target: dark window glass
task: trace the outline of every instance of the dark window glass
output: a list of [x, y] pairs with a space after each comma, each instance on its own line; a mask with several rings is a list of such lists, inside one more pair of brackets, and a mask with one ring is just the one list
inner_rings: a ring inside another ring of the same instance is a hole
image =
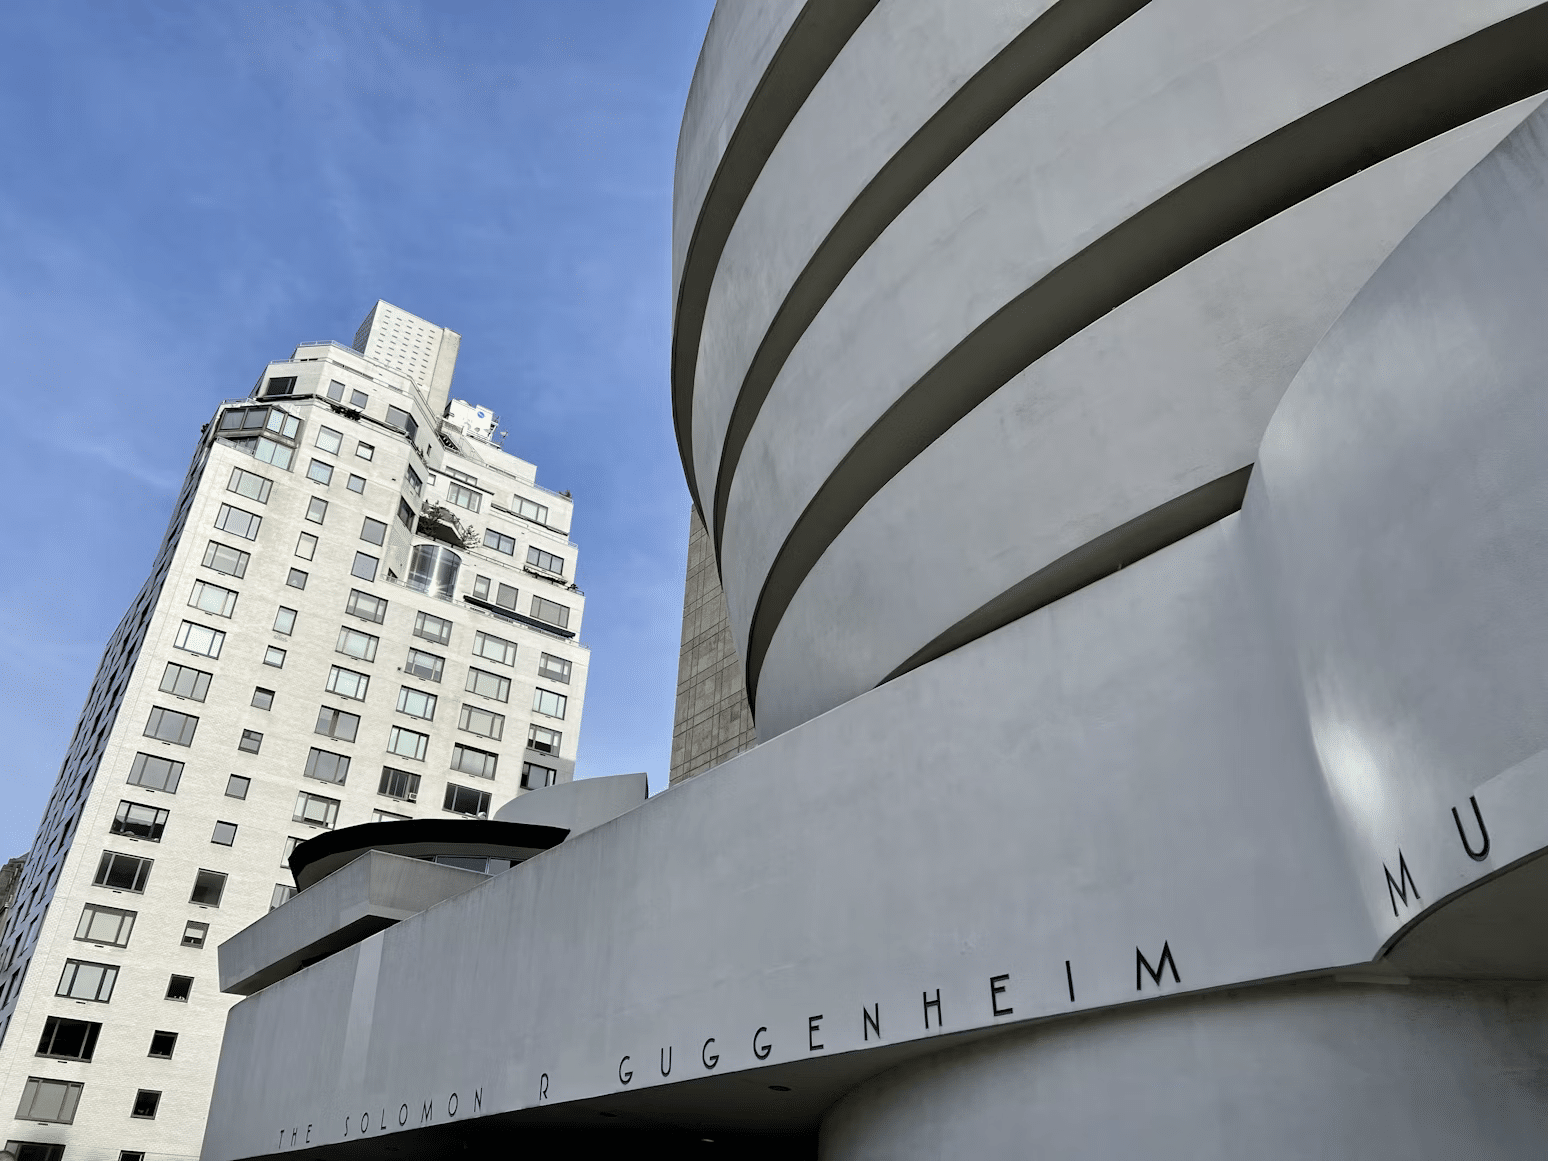
[[111, 832], [116, 835], [129, 836], [154, 842], [160, 842], [169, 815], [169, 811], [126, 800], [121, 800], [111, 827]]
[[35, 1055], [57, 1057], [63, 1059], [91, 1061], [102, 1023], [84, 1021], [59, 1017], [48, 1017]]
[[416, 803], [421, 779], [419, 775], [406, 771], [384, 766], [377, 793], [393, 798]]
[[197, 873], [193, 890], [190, 897], [191, 902], [213, 907], [219, 907], [227, 878], [224, 873], [201, 869]]
[[445, 793], [443, 808], [448, 811], [461, 814], [474, 816], [487, 814], [491, 798], [491, 793], [448, 783]]
[[137, 893], [143, 893], [153, 861], [110, 851], [104, 851], [100, 858], [93, 885]]
[[161, 1097], [161, 1091], [143, 1090], [138, 1090], [132, 1108], [131, 1116], [140, 1119], [154, 1119], [157, 1114]]
[[167, 1000], [180, 1001], [188, 1001], [193, 983], [193, 977], [178, 975], [171, 975], [165, 997]]
[[178, 1036], [176, 1032], [158, 1030], [153, 1032], [148, 1056], [170, 1059], [173, 1057]]

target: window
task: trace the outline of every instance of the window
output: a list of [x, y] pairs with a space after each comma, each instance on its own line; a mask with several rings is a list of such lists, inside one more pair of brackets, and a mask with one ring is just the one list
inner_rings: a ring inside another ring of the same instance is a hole
[[[312, 747], [309, 752], [304, 771], [306, 777], [343, 786], [346, 780], [351, 759], [346, 755], [331, 752]], [[349, 727], [352, 734], [354, 725]], [[354, 721], [358, 725], [358, 717]]]
[[390, 732], [388, 751], [401, 756], [417, 760], [423, 760], [427, 749], [428, 735], [423, 734], [400, 727], [394, 726]]
[[361, 660], [374, 661], [379, 638], [347, 627], [341, 627], [336, 646], [336, 651]]
[[535, 595], [531, 599], [530, 614], [533, 618], [560, 628], [567, 628], [570, 608]]
[[319, 709], [319, 714], [314, 728], [314, 732], [342, 741], [354, 741], [357, 733], [360, 719], [358, 715], [324, 706]]
[[294, 885], [276, 884], [272, 893], [269, 909], [271, 911], [287, 902], [297, 894], [297, 889]]
[[[368, 443], [362, 441], [357, 443], [356, 452], [356, 456], [365, 460], [370, 461], [374, 458], [374, 446]], [[364, 402], [360, 405], [364, 407]]]
[[285, 396], [293, 393], [297, 377], [292, 375], [284, 377], [271, 377], [267, 380], [263, 394], [267, 396]]
[[338, 800], [323, 797], [302, 791], [298, 797], [292, 821], [308, 822], [328, 828], [332, 828], [336, 821], [339, 804]]
[[260, 732], [244, 729], [239, 740], [238, 749], [243, 752], [255, 754], [260, 752], [263, 736]]
[[249, 440], [241, 441], [243, 451], [249, 451], [259, 460], [284, 470], [289, 470], [294, 456], [294, 450], [264, 436], [254, 441]]
[[106, 887], [116, 890], [143, 893], [152, 865], [151, 860], [104, 850], [100, 858], [92, 885]]
[[326, 686], [327, 690], [345, 698], [364, 701], [369, 683], [368, 675], [334, 665], [330, 670]]
[[559, 753], [561, 738], [560, 732], [533, 724], [529, 726], [529, 733], [527, 745], [529, 749], [546, 753]]
[[502, 702], [508, 702], [510, 687], [510, 680], [500, 675], [470, 667], [468, 672], [466, 686], [466, 690]]
[[546, 653], [541, 655], [538, 671], [539, 676], [552, 681], [569, 684], [571, 676], [571, 661]]
[[110, 829], [111, 833], [154, 842], [160, 842], [169, 815], [169, 811], [126, 800], [121, 800]]
[[299, 558], [310, 561], [314, 559], [318, 541], [318, 536], [302, 531], [298, 536], [297, 544], [294, 555]]
[[378, 624], [384, 622], [388, 604], [386, 600], [368, 593], [352, 589], [346, 605], [346, 613]]
[[534, 690], [533, 710], [544, 715], [561, 719], [566, 716], [567, 702], [567, 697], [558, 693], [540, 688]]
[[375, 545], [383, 545], [387, 528], [384, 522], [372, 518], [366, 517], [363, 521], [360, 539]]
[[[65, 1145], [56, 1143], [45, 1143], [9, 1140], [5, 1144], [5, 1149], [15, 1157], [15, 1161], [63, 1161]], [[142, 1153], [130, 1161], [144, 1161]], [[126, 1155], [121, 1153], [118, 1161], [125, 1161]]]
[[292, 836], [287, 838], [283, 850], [281, 866], [288, 867], [291, 854], [292, 854], [296, 847], [306, 840]]
[[202, 562], [204, 566], [224, 575], [243, 578], [250, 559], [251, 554], [212, 540], [207, 545]]
[[287, 586], [303, 590], [305, 589], [309, 575], [306, 571], [301, 570], [297, 568], [291, 568], [288, 572], [286, 582]]
[[205, 700], [212, 677], [210, 673], [169, 662], [166, 667], [159, 687], [160, 691], [169, 693], [176, 696], [201, 702]]
[[420, 477], [410, 464], [405, 469], [405, 478], [411, 488], [415, 494], [422, 494], [423, 483]]
[[448, 466], [443, 466], [442, 470], [447, 476], [471, 485], [477, 485], [477, 477], [468, 474], [452, 468]]
[[549, 509], [544, 505], [519, 497], [514, 497], [516, 514], [526, 519], [546, 525], [549, 517]]
[[227, 846], [233, 846], [238, 828], [237, 824], [225, 821], [217, 821], [214, 826], [211, 840], [212, 844]]
[[327, 453], [338, 454], [342, 444], [342, 433], [326, 426], [321, 426], [316, 437], [315, 446]]
[[[517, 606], [518, 590], [512, 586], [501, 583], [495, 586], [491, 603], [514, 612]], [[476, 576], [473, 595], [480, 600], [490, 601], [492, 581], [488, 577]]]
[[161, 1091], [147, 1090], [142, 1089], [137, 1091], [132, 1107], [131, 1117], [141, 1119], [154, 1119], [157, 1113], [161, 1096]]
[[[194, 885], [189, 902], [212, 907], [219, 907], [227, 878], [226, 874], [201, 868], [197, 873]], [[185, 944], [188, 939], [185, 934]]]
[[485, 632], [477, 632], [472, 653], [476, 655], [502, 664], [513, 665], [517, 654], [517, 647], [515, 643]]
[[256, 540], [261, 524], [261, 518], [257, 515], [228, 504], [222, 504], [218, 510], [215, 527], [244, 539]]
[[433, 720], [437, 699], [433, 694], [404, 685], [400, 690], [396, 710], [409, 716], [429, 720]]
[[231, 774], [228, 779], [225, 795], [234, 799], [245, 800], [249, 792], [251, 779], [247, 777]]
[[186, 1002], [190, 997], [193, 977], [178, 975], [171, 975], [165, 996], [167, 1000]]
[[265, 477], [245, 470], [239, 467], [234, 467], [228, 482], [228, 490], [260, 503], [266, 503], [272, 487], [272, 481]]
[[557, 778], [556, 769], [533, 763], [523, 763], [521, 786], [526, 789], [535, 789], [555, 785]]
[[48, 1017], [35, 1054], [69, 1060], [91, 1061], [102, 1024], [58, 1017]]
[[400, 408], [390, 405], [386, 410], [385, 420], [388, 425], [398, 428], [407, 434], [412, 443], [417, 437], [418, 425], [410, 413]]
[[145, 1161], [146, 1154], [142, 1151], [131, 1151], [125, 1150], [119, 1152], [118, 1161]]
[[495, 777], [498, 760], [498, 755], [458, 743], [454, 745], [451, 766], [454, 769], [474, 776], [491, 779]]
[[131, 784], [172, 793], [176, 792], [184, 766], [182, 762], [143, 753], [137, 753], [133, 762], [127, 781]]
[[291, 635], [294, 629], [297, 613], [296, 609], [282, 606], [278, 608], [273, 626], [275, 632], [285, 635]]
[[320, 497], [311, 497], [305, 516], [306, 520], [320, 524], [324, 524], [328, 503]]
[[491, 528], [485, 530], [483, 545], [506, 555], [514, 555], [516, 542], [514, 538]]
[[111, 998], [119, 970], [115, 965], [67, 959], [55, 995], [93, 1002], [108, 1002]]
[[490, 793], [449, 783], [446, 788], [442, 809], [463, 815], [480, 816], [487, 814], [491, 798]]
[[377, 793], [392, 798], [416, 803], [421, 780], [419, 775], [403, 770], [384, 766]]
[[192, 743], [199, 719], [195, 716], [160, 707], [153, 707], [143, 732], [145, 736], [182, 746], [188, 746]]
[[407, 501], [400, 497], [400, 501], [397, 510], [397, 519], [407, 530], [412, 531], [415, 525], [415, 513], [413, 508]]
[[274, 690], [261, 687], [255, 687], [251, 701], [252, 706], [261, 710], [267, 711], [271, 710], [274, 697]]
[[335, 380], [330, 382], [326, 392], [327, 397], [337, 402], [342, 402], [347, 387], [341, 382]]
[[74, 937], [77, 940], [111, 946], [123, 947], [128, 945], [137, 913], [93, 904], [85, 904]]
[[405, 821], [410, 820], [411, 816], [398, 814], [383, 810], [378, 809], [373, 811], [372, 818], [373, 822]]
[[271, 667], [282, 668], [286, 658], [286, 650], [277, 647], [271, 646], [265, 649], [263, 663]]
[[16, 1120], [69, 1124], [73, 1121], [84, 1083], [35, 1077], [27, 1077], [21, 1101], [16, 1112]]
[[357, 552], [352, 563], [351, 574], [356, 577], [370, 582], [375, 580], [380, 559], [363, 552]]
[[352, 474], [348, 477], [347, 484], [347, 488], [352, 492], [359, 494], [363, 494], [366, 484], [365, 478], [358, 475]]
[[479, 512], [481, 508], [482, 496], [479, 492], [460, 483], [447, 481], [447, 498], [452, 503], [474, 512]]
[[203, 581], [195, 580], [188, 604], [210, 614], [230, 618], [234, 610], [238, 594], [234, 591]]
[[306, 473], [308, 479], [326, 486], [330, 484], [333, 472], [332, 465], [316, 459], [312, 459]]
[[463, 704], [459, 718], [459, 728], [474, 734], [496, 740], [500, 740], [503, 734], [504, 716], [471, 705]]
[[183, 620], [175, 639], [175, 647], [193, 653], [219, 659], [226, 635], [222, 631]]
[[158, 1030], [153, 1032], [148, 1056], [169, 1059], [173, 1057], [178, 1036], [176, 1032]]
[[444, 668], [444, 658], [421, 650], [410, 648], [405, 666], [405, 672], [428, 681], [441, 682]]
[[413, 631], [414, 635], [442, 645], [447, 645], [450, 641], [452, 626], [450, 621], [425, 612], [417, 612]]
[[563, 574], [565, 566], [565, 562], [563, 558], [540, 549], [534, 546], [529, 546], [527, 553], [527, 564], [552, 573]]

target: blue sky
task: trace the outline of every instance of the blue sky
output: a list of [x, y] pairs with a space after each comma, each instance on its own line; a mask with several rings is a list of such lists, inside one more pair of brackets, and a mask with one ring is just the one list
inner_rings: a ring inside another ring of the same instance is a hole
[[0, 730], [7, 739], [0, 857], [28, 848], [104, 643], [147, 571], [200, 427], [220, 400], [246, 394], [268, 359], [284, 357], [298, 340], [349, 339], [371, 302], [382, 297], [464, 335], [453, 394], [491, 405], [502, 415], [509, 450], [538, 464], [541, 484], [573, 491], [592, 667], [578, 769], [583, 776], [648, 769], [654, 789], [666, 782], [689, 504], [671, 434], [667, 371], [670, 336], [669, 242], [672, 166], [683, 101], [712, 4], [707, 0], [536, 3], [53, 3], [9, 6], [0, 51], [0, 436], [10, 479], [1, 624]]

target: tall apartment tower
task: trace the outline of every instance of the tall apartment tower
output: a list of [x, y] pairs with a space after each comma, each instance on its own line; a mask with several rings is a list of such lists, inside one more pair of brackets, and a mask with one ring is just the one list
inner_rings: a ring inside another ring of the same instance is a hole
[[3, 1137], [19, 1161], [147, 1161], [198, 1156], [228, 1006], [216, 983], [216, 945], [294, 894], [286, 861], [293, 846], [325, 829], [383, 819], [483, 817], [525, 790], [572, 779], [587, 671], [569, 496], [539, 487], [534, 466], [500, 449], [497, 416], [448, 395], [460, 336], [379, 301], [350, 346], [317, 341], [268, 366], [248, 397], [223, 402], [203, 430], [149, 577], [108, 643], [0, 937], [0, 1116], [12, 1117]]

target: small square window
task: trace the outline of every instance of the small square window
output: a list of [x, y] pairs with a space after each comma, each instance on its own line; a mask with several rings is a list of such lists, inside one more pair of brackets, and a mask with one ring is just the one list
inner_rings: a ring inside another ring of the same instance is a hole
[[342, 402], [346, 388], [345, 384], [335, 380], [330, 382], [326, 392], [327, 397], [337, 402]]
[[271, 895], [270, 911], [287, 902], [297, 894], [297, 889], [294, 885], [276, 884]]
[[312, 497], [309, 503], [305, 518], [306, 520], [320, 524], [324, 523], [326, 513], [328, 505], [326, 501], [320, 497]]
[[282, 606], [277, 611], [273, 627], [275, 632], [285, 635], [292, 635], [297, 615], [297, 610]]
[[301, 559], [310, 560], [314, 559], [319, 537], [313, 534], [303, 532], [298, 535], [298, 540], [294, 555]]
[[243, 729], [238, 747], [240, 751], [255, 754], [259, 754], [264, 734], [253, 730]]
[[178, 1036], [176, 1032], [156, 1030], [153, 1034], [148, 1056], [170, 1059], [173, 1057]]
[[309, 574], [306, 572], [297, 568], [291, 568], [288, 573], [286, 583], [289, 587], [293, 587], [301, 590], [305, 589], [308, 579]]
[[178, 975], [171, 975], [165, 996], [166, 1000], [185, 1002], [189, 999], [192, 985], [194, 981], [193, 977]]
[[212, 907], [219, 907], [227, 879], [227, 874], [201, 868], [197, 873], [194, 887], [189, 902]]
[[266, 649], [263, 664], [281, 669], [285, 663], [286, 651], [280, 648], [271, 646]]
[[157, 1114], [160, 1099], [162, 1095], [160, 1091], [142, 1089], [137, 1092], [132, 1108], [131, 1117], [141, 1119], [154, 1119]]
[[369, 399], [367, 394], [358, 390], [351, 390], [351, 405], [362, 410], [368, 405]]
[[342, 433], [326, 426], [320, 426], [314, 445], [328, 454], [337, 454], [341, 448], [342, 440]]
[[348, 489], [352, 492], [363, 494], [366, 484], [365, 478], [358, 475], [351, 474], [348, 479], [347, 484]]
[[209, 924], [193, 921], [188, 921], [185, 925], [185, 929], [181, 939], [181, 946], [198, 949], [203, 947], [208, 933]]
[[313, 458], [310, 462], [306, 475], [308, 479], [326, 486], [330, 484], [333, 471], [332, 465]]
[[370, 582], [375, 580], [380, 559], [363, 552], [357, 552], [351, 570], [351, 575]]
[[250, 778], [231, 774], [228, 779], [225, 795], [232, 798], [246, 800], [250, 786]]
[[356, 454], [359, 458], [369, 461], [374, 458], [374, 446], [364, 441], [357, 443]]
[[387, 528], [384, 522], [367, 517], [363, 522], [360, 539], [375, 545], [383, 545]]
[[237, 824], [224, 821], [217, 821], [214, 827], [211, 842], [218, 845], [233, 846], [238, 829]]

